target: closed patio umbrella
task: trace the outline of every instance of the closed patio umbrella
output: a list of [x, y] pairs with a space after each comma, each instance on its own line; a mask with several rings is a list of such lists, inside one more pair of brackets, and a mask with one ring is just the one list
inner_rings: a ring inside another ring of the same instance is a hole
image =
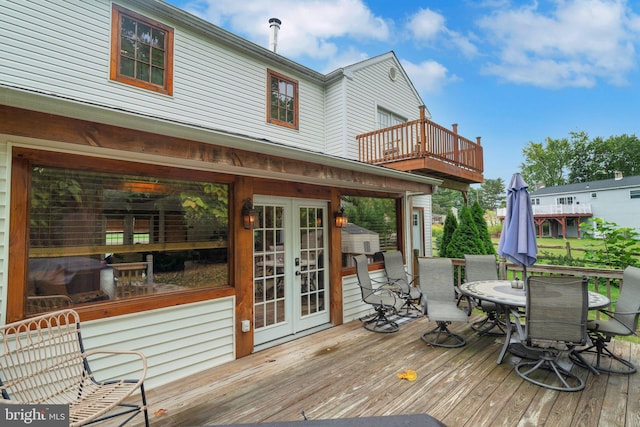
[[535, 226], [530, 197], [527, 188], [528, 186], [519, 173], [515, 173], [512, 177], [507, 192], [507, 205], [505, 218], [498, 248], [499, 255], [516, 264], [523, 266], [523, 280], [526, 280], [526, 267], [534, 264], [537, 259], [537, 247]]

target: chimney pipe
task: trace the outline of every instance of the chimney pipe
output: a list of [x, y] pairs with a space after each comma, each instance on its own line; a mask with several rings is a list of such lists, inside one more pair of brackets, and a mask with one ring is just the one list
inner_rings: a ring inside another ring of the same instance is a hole
[[272, 18], [269, 20], [270, 30], [270, 35], [269, 48], [272, 52], [276, 53], [277, 47], [277, 38], [278, 32], [280, 28], [281, 22], [278, 18]]
[[620, 171], [614, 171], [614, 180], [622, 180], [623, 178], [623, 173]]

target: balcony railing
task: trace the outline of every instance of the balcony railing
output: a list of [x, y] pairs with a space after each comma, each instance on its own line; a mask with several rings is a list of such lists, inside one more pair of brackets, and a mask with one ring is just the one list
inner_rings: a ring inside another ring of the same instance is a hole
[[[532, 208], [534, 216], [537, 215], [587, 215], [592, 214], [591, 204], [575, 204], [571, 205], [533, 205]], [[506, 208], [497, 208], [497, 217], [505, 217], [506, 213]]]
[[457, 125], [453, 125], [453, 130], [449, 130], [425, 118], [362, 134], [357, 136], [359, 151], [359, 161], [375, 164], [382, 164], [404, 160], [423, 159], [430, 159], [442, 164], [444, 171], [457, 168], [480, 174], [483, 174], [483, 150], [478, 136], [476, 143], [457, 134]]

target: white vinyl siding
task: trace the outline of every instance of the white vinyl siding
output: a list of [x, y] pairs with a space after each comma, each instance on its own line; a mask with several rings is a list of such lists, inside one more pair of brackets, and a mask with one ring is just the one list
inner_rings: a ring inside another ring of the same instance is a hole
[[270, 140], [303, 148], [318, 150], [323, 145], [324, 115], [322, 86], [287, 71], [271, 67], [276, 71], [299, 81], [299, 130], [283, 129], [266, 122], [266, 72], [268, 65], [205, 37], [200, 33], [126, 2], [118, 2], [119, 5], [175, 28], [174, 61], [174, 91], [172, 97], [109, 80], [111, 2], [103, 0], [74, 0], [51, 2], [28, 2], [11, 0], [3, 2], [3, 12], [0, 16], [0, 48], [4, 55], [0, 68], [4, 83], [10, 85], [142, 114], [261, 138], [268, 134]]
[[[360, 287], [359, 287], [356, 275], [343, 276], [343, 322], [346, 323], [360, 318], [373, 313], [373, 309], [371, 305], [363, 302]], [[383, 282], [386, 278], [383, 270], [370, 271], [371, 279]]]
[[[162, 386], [175, 380], [230, 361], [235, 360], [234, 322], [235, 301], [232, 297], [143, 312], [88, 322], [81, 324], [85, 346], [88, 350], [107, 349], [130, 350], [141, 351], [147, 358], [148, 368], [146, 388], [151, 389]], [[92, 368], [109, 378], [136, 378], [139, 367], [135, 362], [112, 364], [108, 359], [98, 359], [92, 362]]]
[[396, 80], [392, 81], [389, 77], [389, 68], [398, 66], [390, 54], [359, 68], [355, 64], [352, 77], [349, 81], [347, 95], [347, 106], [348, 116], [346, 121], [348, 125], [346, 137], [349, 142], [347, 156], [351, 158], [358, 158], [358, 148], [356, 140], [357, 135], [375, 130], [378, 124], [378, 109], [381, 108], [391, 112], [400, 117], [406, 117], [409, 121], [419, 118], [420, 99], [416, 96], [407, 80], [403, 78], [403, 74], [398, 73]]
[[342, 78], [326, 87], [325, 92], [326, 125], [325, 132], [327, 154], [357, 159], [357, 156], [348, 156], [346, 147], [351, 144], [356, 144], [356, 140], [350, 141], [347, 140], [346, 129], [346, 104], [345, 100], [346, 94], [347, 79]]

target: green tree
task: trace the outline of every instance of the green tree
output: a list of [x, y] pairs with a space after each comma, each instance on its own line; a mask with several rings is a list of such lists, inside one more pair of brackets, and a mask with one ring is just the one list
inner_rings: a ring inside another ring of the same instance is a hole
[[440, 215], [446, 215], [451, 208], [455, 208], [459, 209], [464, 203], [464, 201], [461, 192], [456, 190], [446, 189], [439, 188], [437, 192], [432, 195], [432, 213]]
[[495, 211], [497, 208], [502, 207], [506, 204], [505, 188], [505, 184], [502, 178], [498, 178], [496, 179], [486, 179], [484, 183], [480, 187], [480, 196], [478, 201], [483, 210], [490, 210]]
[[456, 217], [450, 209], [445, 219], [443, 233], [442, 238], [439, 245], [439, 253], [440, 257], [446, 257], [446, 249], [458, 225], [458, 222]]
[[616, 269], [623, 269], [630, 265], [633, 266], [638, 266], [639, 262], [632, 255], [639, 243], [637, 239], [640, 234], [634, 228], [619, 228], [616, 223], [606, 221], [600, 218], [592, 218], [590, 223], [581, 223], [580, 226], [585, 237], [589, 238], [602, 240], [603, 245], [588, 245], [585, 249], [585, 259], [599, 266]]
[[533, 188], [540, 182], [544, 183], [547, 186], [566, 185], [570, 158], [572, 153], [571, 146], [567, 138], [559, 139], [552, 139], [547, 137], [544, 144], [540, 143], [531, 142], [523, 149], [524, 161], [521, 165], [521, 174], [524, 180]]
[[458, 226], [454, 232], [450, 241], [446, 248], [446, 256], [450, 258], [464, 258], [464, 254], [484, 254], [485, 249], [480, 237], [469, 207], [464, 204], [460, 211], [460, 220]]
[[487, 224], [484, 218], [484, 211], [480, 205], [480, 204], [476, 202], [472, 206], [470, 210], [475, 224], [478, 231], [479, 238], [484, 248], [484, 252], [481, 254], [491, 254], [495, 255], [496, 252], [491, 239]]

